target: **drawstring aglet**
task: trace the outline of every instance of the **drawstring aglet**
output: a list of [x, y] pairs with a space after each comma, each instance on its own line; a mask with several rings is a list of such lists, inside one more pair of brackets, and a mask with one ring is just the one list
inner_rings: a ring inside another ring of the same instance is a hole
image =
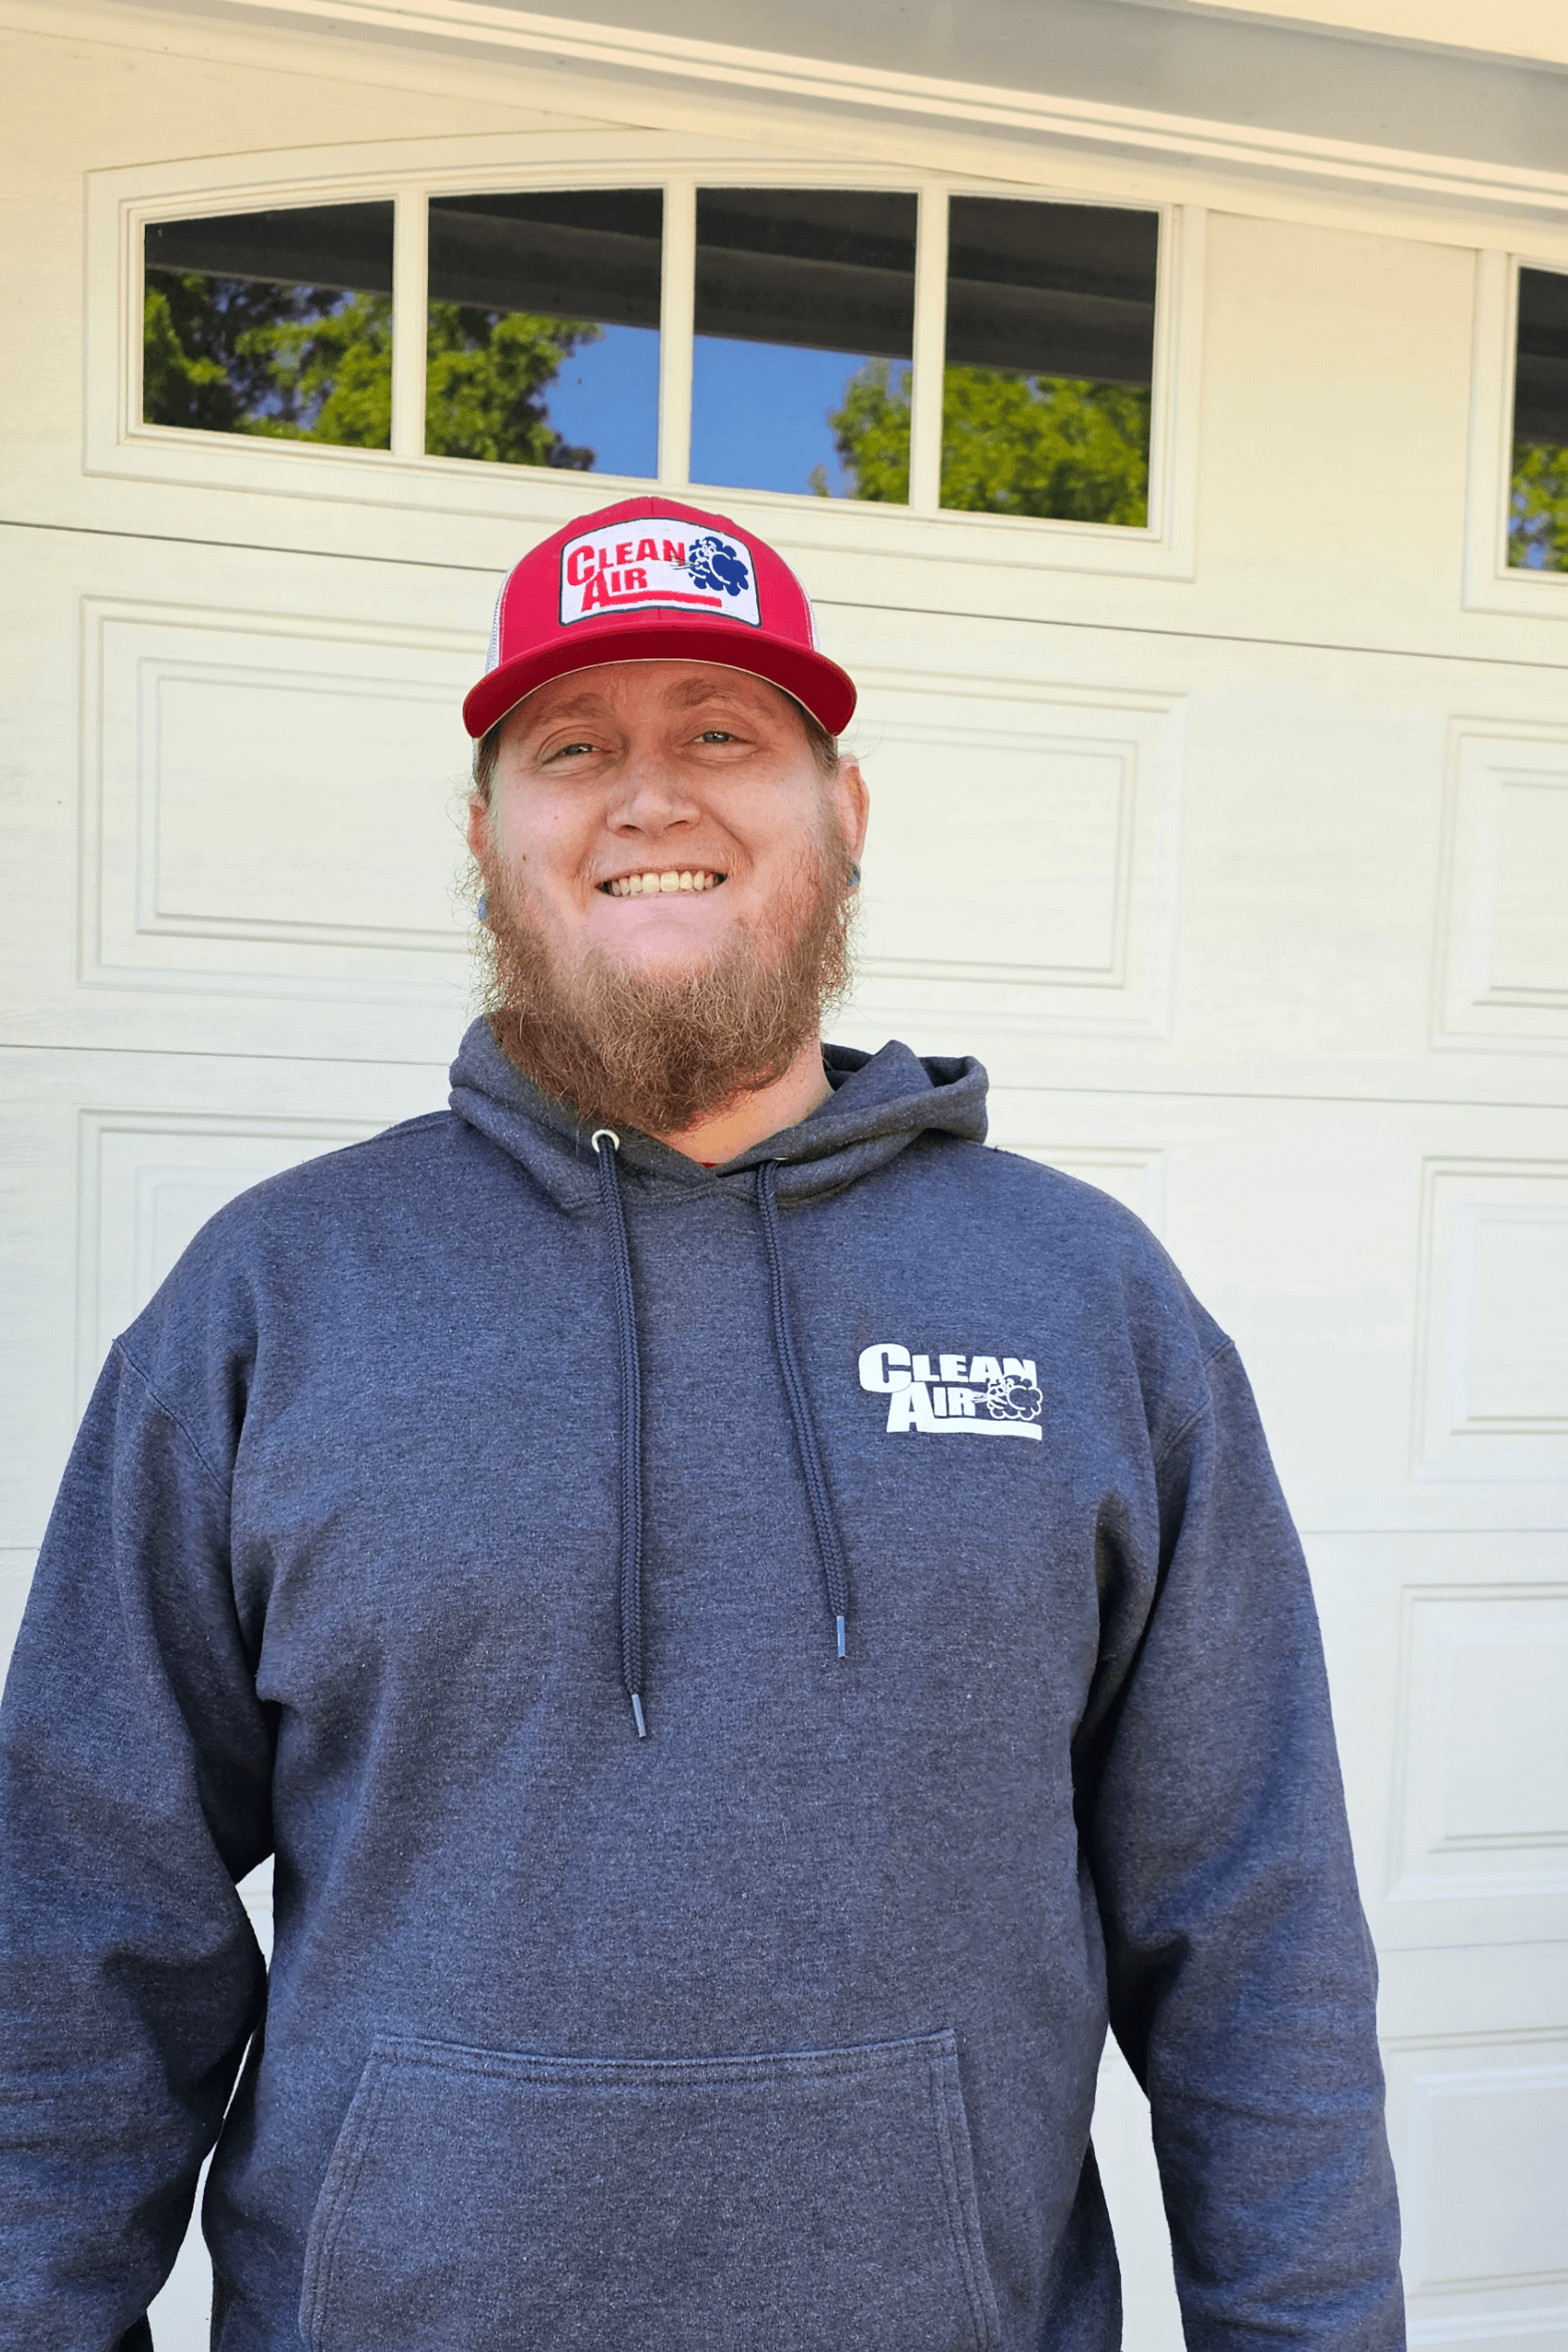
[[846, 1617], [840, 1613], [836, 1618], [837, 1655], [840, 1661], [846, 1660]]
[[640, 1693], [632, 1692], [630, 1698], [638, 1738], [644, 1739], [647, 1735]]

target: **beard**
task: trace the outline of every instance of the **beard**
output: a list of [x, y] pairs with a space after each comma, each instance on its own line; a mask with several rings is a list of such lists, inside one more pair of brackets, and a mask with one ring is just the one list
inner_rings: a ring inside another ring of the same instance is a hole
[[480, 949], [485, 966], [483, 1008], [502, 1052], [542, 1092], [572, 1105], [584, 1119], [626, 1125], [652, 1136], [679, 1135], [778, 1080], [819, 1032], [824, 1011], [846, 993], [851, 977], [852, 868], [848, 849], [830, 816], [813, 850], [803, 856], [779, 906], [759, 925], [744, 927], [694, 967], [667, 973], [640, 971], [594, 946], [570, 965], [552, 949], [539, 902], [524, 870], [505, 863], [492, 846], [477, 861], [489, 901]]

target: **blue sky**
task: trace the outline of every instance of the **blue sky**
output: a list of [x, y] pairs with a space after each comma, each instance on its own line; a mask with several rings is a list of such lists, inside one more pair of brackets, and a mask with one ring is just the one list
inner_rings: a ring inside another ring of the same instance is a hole
[[593, 448], [596, 455], [595, 470], [653, 477], [657, 472], [657, 452], [658, 330], [609, 325], [599, 340], [575, 351], [550, 389], [547, 410], [550, 422], [569, 442]]
[[[699, 337], [694, 347], [691, 478], [717, 486], [806, 492], [813, 469], [821, 464], [833, 495], [846, 495], [848, 485], [826, 421], [829, 410], [840, 405], [848, 380], [863, 362], [863, 356]], [[652, 477], [657, 472], [657, 331], [610, 326], [598, 341], [575, 353], [550, 390], [549, 421], [570, 441], [595, 450], [597, 470]]]
[[847, 381], [863, 363], [863, 356], [701, 337], [695, 339], [693, 359], [691, 478], [699, 484], [807, 492], [813, 468], [822, 465], [832, 495], [845, 496], [849, 486], [826, 420], [829, 410], [841, 405]]

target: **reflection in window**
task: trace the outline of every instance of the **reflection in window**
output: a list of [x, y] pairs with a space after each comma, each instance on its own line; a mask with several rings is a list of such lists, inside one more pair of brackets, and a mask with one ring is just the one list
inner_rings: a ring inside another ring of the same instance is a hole
[[1519, 277], [1513, 460], [1509, 524], [1509, 564], [1514, 566], [1568, 572], [1568, 273], [1522, 268]]
[[662, 196], [657, 189], [435, 198], [429, 206], [429, 298], [425, 448], [428, 453], [489, 462], [651, 476], [657, 473]]
[[1127, 526], [1146, 526], [1159, 215], [1118, 208], [956, 196], [950, 212], [941, 493], [942, 506]]
[[912, 345], [917, 199], [911, 194], [861, 191], [731, 189], [698, 192], [690, 473], [697, 483], [903, 502], [909, 496], [909, 378]]
[[149, 423], [385, 449], [390, 442], [393, 205], [380, 202], [287, 209], [147, 225], [145, 235], [143, 418]]

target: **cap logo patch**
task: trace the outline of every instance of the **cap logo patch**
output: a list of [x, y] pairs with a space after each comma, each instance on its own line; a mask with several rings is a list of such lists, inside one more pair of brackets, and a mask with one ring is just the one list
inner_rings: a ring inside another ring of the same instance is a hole
[[611, 611], [665, 608], [699, 614], [711, 613], [761, 626], [753, 557], [744, 542], [715, 531], [656, 516], [586, 532], [563, 546], [561, 562], [560, 617], [562, 626]]

